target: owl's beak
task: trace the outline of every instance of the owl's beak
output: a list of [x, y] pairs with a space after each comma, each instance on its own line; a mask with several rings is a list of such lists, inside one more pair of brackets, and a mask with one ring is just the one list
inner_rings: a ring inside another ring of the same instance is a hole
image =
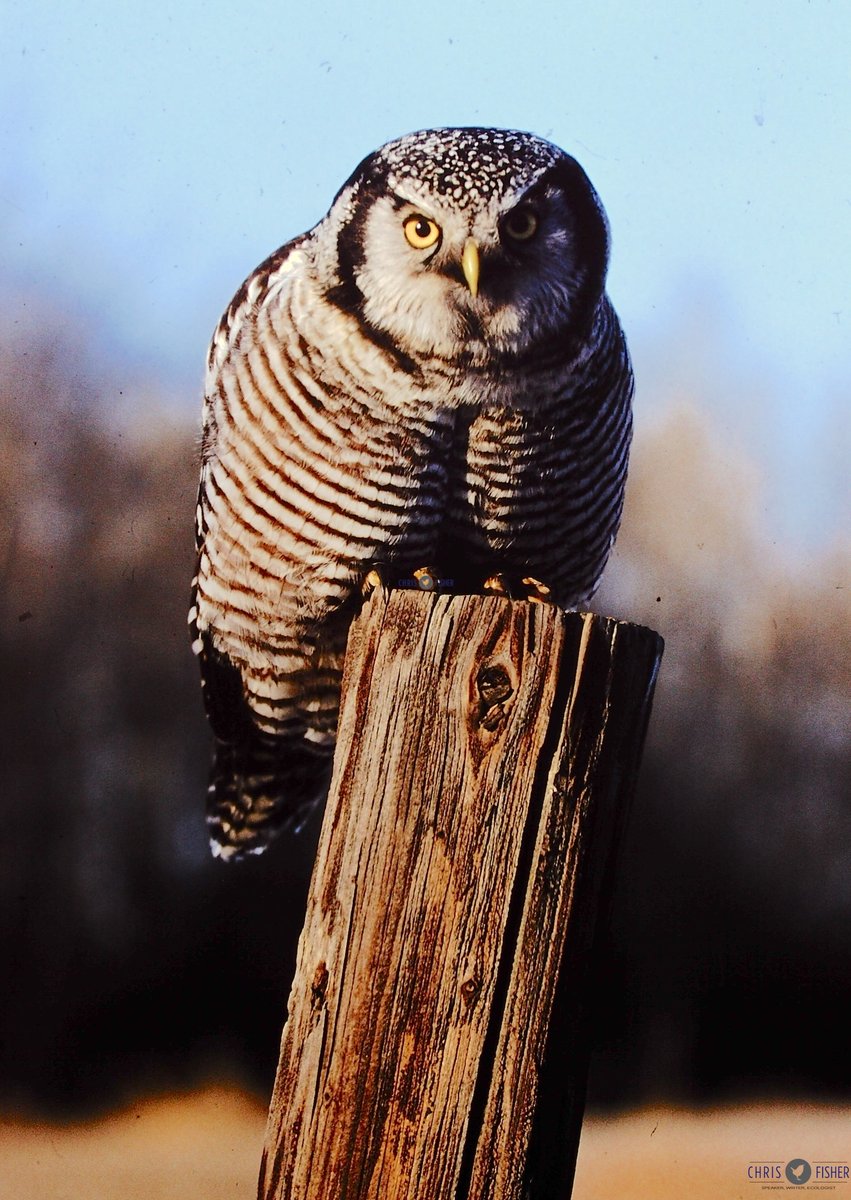
[[465, 243], [461, 258], [462, 271], [473, 299], [477, 296], [480, 267], [479, 249], [476, 241], [472, 238], [468, 238]]

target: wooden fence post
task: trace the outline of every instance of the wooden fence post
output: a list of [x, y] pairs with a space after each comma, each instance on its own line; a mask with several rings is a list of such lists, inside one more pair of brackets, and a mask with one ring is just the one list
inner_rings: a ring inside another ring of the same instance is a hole
[[639, 762], [662, 645], [654, 632], [614, 620], [501, 598], [377, 591], [350, 632], [334, 774], [315, 864], [266, 1136], [258, 1195], [264, 1200], [562, 1200], [570, 1195], [584, 1099], [587, 1057], [582, 1020], [586, 970], [598, 909], [610, 885], [611, 863]]

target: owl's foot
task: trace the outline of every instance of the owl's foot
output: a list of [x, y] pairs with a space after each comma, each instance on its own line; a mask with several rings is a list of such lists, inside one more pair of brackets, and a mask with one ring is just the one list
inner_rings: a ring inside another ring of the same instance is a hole
[[486, 594], [501, 595], [511, 599], [515, 596], [507, 576], [501, 572], [497, 572], [485, 579], [482, 585], [483, 590]]
[[551, 587], [547, 584], [532, 577], [524, 577], [521, 581], [522, 585], [527, 589], [526, 598], [529, 602], [543, 604], [554, 604]]
[[511, 580], [504, 572], [497, 572], [487, 578], [482, 585], [485, 593], [504, 596], [515, 599], [524, 599], [532, 603], [554, 603], [551, 586], [531, 576], [522, 577], [519, 581]]
[[389, 590], [393, 583], [393, 578], [386, 565], [382, 563], [374, 563], [361, 581], [361, 593], [364, 599], [368, 599], [377, 589]]

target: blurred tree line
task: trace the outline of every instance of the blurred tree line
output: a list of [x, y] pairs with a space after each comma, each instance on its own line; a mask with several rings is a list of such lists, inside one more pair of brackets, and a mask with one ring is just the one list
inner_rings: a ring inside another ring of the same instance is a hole
[[[272, 1079], [318, 823], [247, 865], [227, 866], [210, 860], [202, 816], [209, 744], [186, 627], [197, 467], [196, 434], [136, 384], [122, 390], [59, 335], [0, 351], [0, 728], [3, 734], [0, 858], [0, 1101], [9, 1106], [67, 1111], [96, 1107], [139, 1091], [226, 1076], [266, 1089]], [[701, 1101], [743, 1093], [837, 1092], [848, 1088], [848, 1010], [851, 988], [851, 847], [847, 552], [837, 548], [800, 579], [773, 557], [756, 527], [748, 464], [737, 464], [687, 404], [645, 432], [636, 443], [625, 527], [596, 608], [652, 625], [666, 636], [667, 650], [610, 927], [601, 940], [591, 1101], [622, 1105], [655, 1098]]]

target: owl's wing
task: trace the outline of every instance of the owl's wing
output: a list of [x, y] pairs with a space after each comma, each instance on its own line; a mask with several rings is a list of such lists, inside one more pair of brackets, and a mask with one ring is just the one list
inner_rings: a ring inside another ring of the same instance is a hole
[[208, 351], [206, 392], [208, 398], [211, 389], [215, 384], [217, 370], [227, 358], [238, 337], [242, 324], [247, 315], [267, 297], [277, 275], [284, 269], [291, 255], [309, 236], [309, 232], [288, 241], [267, 257], [247, 278], [236, 292], [220, 320], [211, 339]]
[[[193, 649], [199, 658], [205, 707], [215, 739], [215, 754], [208, 791], [208, 823], [213, 851], [220, 858], [237, 858], [262, 851], [281, 829], [300, 825], [328, 788], [332, 746], [306, 741], [304, 724], [291, 719], [272, 721], [262, 713], [264, 676], [269, 676], [274, 690], [276, 670], [285, 671], [288, 664], [251, 645], [263, 645], [265, 630], [258, 615], [256, 628], [238, 652], [228, 635], [231, 605], [242, 602], [232, 578], [240, 553], [251, 555], [250, 547], [229, 549], [228, 532], [222, 532], [222, 505], [231, 506], [228, 530], [238, 529], [240, 521], [232, 519], [241, 502], [237, 478], [228, 478], [229, 497], [224, 501], [213, 476], [222, 438], [216, 415], [224, 371], [243, 334], [252, 337], [255, 315], [293, 266], [290, 258], [307, 234], [284, 245], [262, 263], [237, 292], [218, 325], [210, 344], [205, 395], [201, 482], [199, 490], [196, 529], [198, 567], [193, 585], [190, 625]], [[218, 554], [211, 556], [211, 540], [218, 538]], [[269, 594], [269, 612], [274, 612], [274, 597]], [[232, 428], [226, 437], [238, 436]]]

